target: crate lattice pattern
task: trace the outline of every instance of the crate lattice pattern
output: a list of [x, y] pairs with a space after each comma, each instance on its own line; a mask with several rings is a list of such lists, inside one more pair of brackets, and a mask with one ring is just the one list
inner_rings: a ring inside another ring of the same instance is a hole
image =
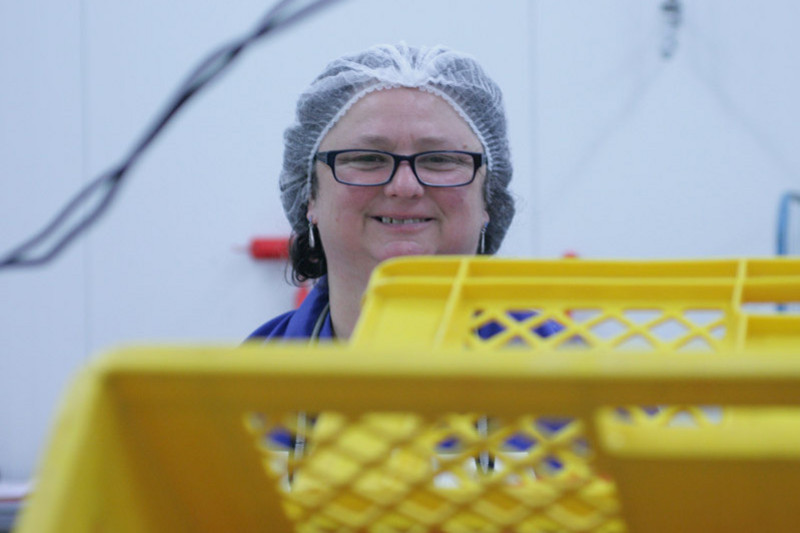
[[[326, 412], [314, 418], [296, 414], [273, 417], [254, 412], [245, 415], [245, 425], [262, 457], [264, 470], [278, 485], [285, 511], [299, 532], [360, 531], [375, 533], [410, 531], [483, 532], [567, 532], [612, 533], [627, 531], [620, 516], [614, 481], [594, 470], [592, 451], [580, 421], [564, 418], [526, 416], [514, 421], [499, 421], [479, 415], [448, 415], [431, 422], [416, 415], [370, 413], [352, 421], [337, 413]], [[617, 408], [616, 414], [620, 424], [641, 423], [666, 427], [698, 427], [719, 422], [718, 412], [687, 406], [643, 408], [637, 407]], [[302, 436], [304, 446], [297, 448], [298, 434]]]
[[721, 308], [690, 308], [675, 310], [635, 307], [559, 308], [550, 307], [511, 309], [478, 308], [473, 310], [464, 347], [492, 349], [505, 347], [550, 348], [559, 350], [604, 348], [615, 350], [660, 351], [677, 352], [686, 351], [709, 352], [718, 351], [727, 331], [726, 312]]

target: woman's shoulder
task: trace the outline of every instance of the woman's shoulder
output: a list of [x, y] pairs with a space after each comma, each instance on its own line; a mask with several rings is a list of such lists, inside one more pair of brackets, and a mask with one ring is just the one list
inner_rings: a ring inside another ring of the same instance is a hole
[[247, 341], [259, 339], [264, 339], [278, 337], [283, 337], [292, 318], [296, 312], [296, 310], [292, 310], [276, 317], [270, 320], [259, 327], [248, 336]]
[[248, 341], [281, 338], [310, 338], [317, 321], [327, 308], [328, 302], [328, 293], [327, 280], [323, 277], [313, 288], [300, 306], [296, 309], [282, 314], [268, 321], [253, 332], [247, 339]]

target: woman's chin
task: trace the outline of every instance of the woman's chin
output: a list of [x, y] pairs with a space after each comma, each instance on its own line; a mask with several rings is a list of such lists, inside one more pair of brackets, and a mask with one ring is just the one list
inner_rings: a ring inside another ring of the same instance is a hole
[[417, 242], [405, 241], [388, 243], [382, 247], [378, 254], [379, 261], [387, 260], [395, 257], [421, 255], [431, 255], [437, 253], [429, 246], [425, 246]]

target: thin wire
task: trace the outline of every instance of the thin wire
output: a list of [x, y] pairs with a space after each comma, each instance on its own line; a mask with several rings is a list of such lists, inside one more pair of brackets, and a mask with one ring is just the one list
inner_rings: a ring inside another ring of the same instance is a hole
[[800, 192], [785, 192], [781, 198], [779, 206], [776, 236], [776, 255], [789, 255], [789, 240], [790, 232], [789, 228], [790, 222], [790, 208], [793, 203], [800, 204]]
[[665, 20], [665, 31], [662, 43], [661, 54], [664, 59], [670, 59], [675, 53], [678, 44], [677, 33], [682, 21], [682, 6], [679, 0], [665, 0], [661, 7]]
[[[800, 204], [800, 192], [796, 192], [788, 191], [782, 196], [779, 205], [776, 236], [776, 255], [781, 256], [790, 255], [789, 242], [790, 231], [789, 227], [791, 219], [790, 212], [792, 203]], [[778, 303], [777, 308], [778, 312], [786, 312], [788, 308], [787, 304], [783, 303]]]
[[[119, 165], [103, 174], [78, 191], [44, 228], [0, 258], [0, 269], [12, 267], [29, 267], [42, 265], [52, 260], [68, 245], [97, 221], [108, 208], [116, 196], [125, 176], [155, 139], [183, 106], [202, 89], [222, 74], [245, 49], [268, 34], [299, 21], [316, 11], [339, 0], [282, 0], [269, 10], [252, 31], [226, 45], [221, 46], [203, 59], [187, 78], [162, 112]], [[95, 207], [83, 216], [51, 247], [38, 256], [28, 257], [32, 249], [66, 225], [68, 220], [76, 216], [90, 198], [98, 195], [100, 199]]]

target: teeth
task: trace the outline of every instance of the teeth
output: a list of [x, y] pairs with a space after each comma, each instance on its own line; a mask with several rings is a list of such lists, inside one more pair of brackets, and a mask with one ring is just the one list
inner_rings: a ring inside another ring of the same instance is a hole
[[411, 224], [424, 222], [427, 219], [420, 218], [398, 219], [390, 217], [380, 217], [380, 222], [387, 224]]

